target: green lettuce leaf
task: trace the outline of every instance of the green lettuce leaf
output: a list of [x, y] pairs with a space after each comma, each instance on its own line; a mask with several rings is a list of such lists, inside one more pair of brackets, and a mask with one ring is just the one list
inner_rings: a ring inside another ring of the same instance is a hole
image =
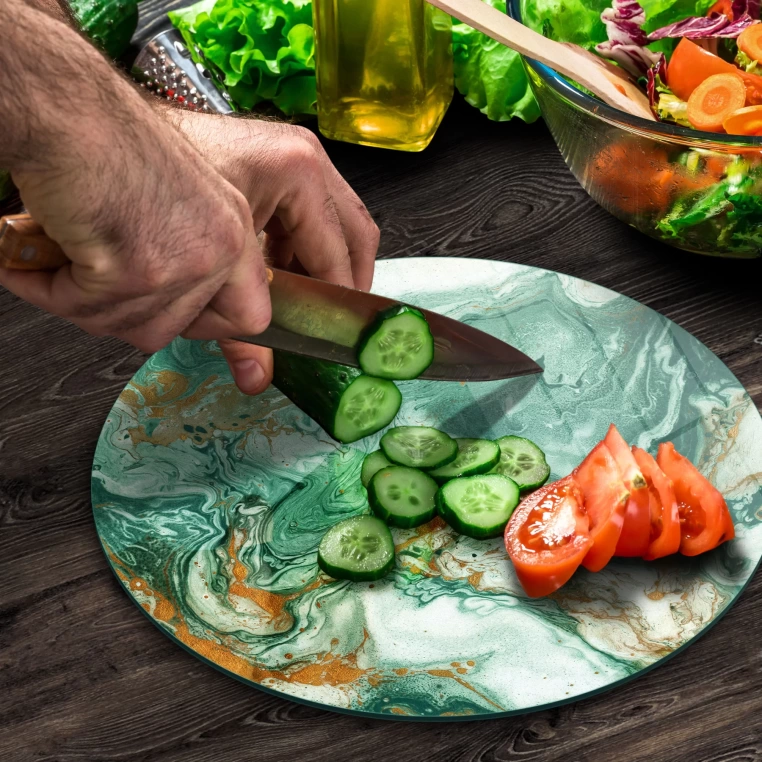
[[[552, 39], [574, 43], [591, 50], [598, 44], [607, 40], [606, 28], [600, 18], [602, 11], [611, 6], [611, 0], [523, 0], [522, 5], [523, 20], [526, 25]], [[704, 15], [715, 0], [638, 0], [645, 11], [646, 22], [643, 29], [648, 32], [690, 16]], [[677, 42], [672, 40], [663, 40], [647, 46], [656, 52], [670, 53]]]
[[[517, 116], [526, 122], [533, 122], [540, 117], [539, 107], [533, 95], [519, 54], [468, 26], [453, 19], [453, 50], [455, 85], [467, 102], [494, 121], [506, 121]], [[506, 12], [506, 0], [485, 0], [500, 11]]]
[[727, 177], [704, 191], [679, 199], [665, 216], [656, 225], [661, 232], [683, 244], [703, 250], [706, 240], [716, 239], [720, 247], [748, 256], [750, 251], [762, 249], [762, 234], [758, 222], [762, 213], [762, 168], [750, 166], [744, 159], [739, 158], [728, 168]]
[[760, 66], [759, 62], [749, 57], [749, 56], [739, 49], [737, 52], [735, 59], [735, 63], [742, 69], [749, 73], [758, 74], [760, 70]]
[[169, 14], [171, 22], [179, 30], [192, 51], [198, 46], [207, 63], [215, 69], [237, 107], [248, 110], [264, 101], [271, 102], [287, 115], [316, 114], [316, 89], [311, 0], [203, 0], [192, 6]]

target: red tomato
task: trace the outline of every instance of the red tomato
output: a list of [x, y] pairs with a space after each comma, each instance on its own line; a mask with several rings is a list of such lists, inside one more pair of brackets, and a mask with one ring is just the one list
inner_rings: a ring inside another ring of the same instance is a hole
[[604, 441], [615, 460], [623, 482], [629, 493], [622, 531], [614, 555], [622, 557], [642, 557], [647, 550], [649, 545], [651, 525], [649, 507], [649, 495], [646, 482], [628, 445], [612, 423]]
[[689, 556], [694, 556], [712, 549], [735, 536], [732, 520], [723, 497], [695, 467], [689, 460], [677, 452], [672, 443], [665, 443], [659, 446], [657, 457], [657, 464], [672, 482], [678, 505], [681, 527], [681, 537], [680, 552]]
[[621, 533], [629, 494], [622, 480], [615, 460], [605, 443], [601, 442], [591, 452], [573, 474], [583, 494], [585, 507], [589, 517], [592, 546], [583, 562], [583, 566], [593, 572], [600, 571], [613, 556]]
[[638, 447], [632, 447], [632, 453], [647, 483], [650, 508], [650, 541], [647, 551], [643, 556], [645, 560], [653, 560], [678, 552], [681, 539], [678, 505], [672, 484], [651, 455]]
[[505, 545], [523, 589], [531, 597], [540, 597], [554, 592], [569, 580], [581, 563], [591, 545], [588, 524], [588, 517], [583, 506], [583, 496], [573, 477], [569, 476], [562, 480], [546, 485], [523, 500], [514, 513], [505, 530]]

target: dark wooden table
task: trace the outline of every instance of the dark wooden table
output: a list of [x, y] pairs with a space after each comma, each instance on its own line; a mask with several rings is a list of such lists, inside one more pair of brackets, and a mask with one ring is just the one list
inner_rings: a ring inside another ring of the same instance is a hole
[[[159, 632], [121, 591], [100, 550], [91, 516], [89, 489], [92, 454], [102, 424], [116, 396], [146, 358], [118, 341], [92, 338], [2, 292], [0, 304], [0, 760], [11, 762], [236, 762], [247, 760], [320, 762], [411, 759], [469, 762], [549, 761], [752, 762], [762, 759], [762, 579], [758, 576], [724, 619], [705, 637], [665, 665], [614, 692], [557, 709], [515, 718], [472, 723], [412, 724], [360, 719], [310, 708], [258, 692], [203, 665]], [[382, 229], [381, 256], [453, 256], [508, 260], [550, 268], [595, 282], [635, 298], [668, 316], [708, 345], [735, 373], [759, 406], [762, 401], [762, 343], [761, 262], [734, 262], [684, 255], [649, 240], [610, 217], [587, 197], [567, 170], [543, 124], [494, 124], [457, 99], [432, 146], [421, 155], [396, 154], [338, 144], [326, 146], [338, 167], [363, 198]], [[144, 0], [143, 36], [161, 26], [166, 0]]]

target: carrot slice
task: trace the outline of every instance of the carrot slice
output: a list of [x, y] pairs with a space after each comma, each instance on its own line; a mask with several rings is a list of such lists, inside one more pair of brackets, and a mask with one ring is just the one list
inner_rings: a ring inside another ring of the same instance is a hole
[[688, 100], [687, 111], [688, 120], [695, 128], [706, 131], [715, 132], [723, 132], [723, 122], [729, 115], [743, 107], [746, 101], [746, 89], [742, 78], [736, 73], [724, 73], [711, 75], [695, 89]]
[[745, 29], [737, 39], [738, 48], [750, 58], [756, 61], [762, 61], [762, 24], [758, 23], [751, 25]]
[[736, 74], [742, 78], [746, 87], [746, 99], [749, 105], [762, 104], [762, 77], [744, 71], [686, 38], [681, 38], [667, 66], [667, 84], [677, 97], [687, 102], [694, 90], [710, 76], [723, 73]]
[[735, 135], [753, 136], [762, 134], [762, 105], [755, 105], [742, 108], [735, 111], [725, 118], [723, 122], [723, 127], [728, 134]]

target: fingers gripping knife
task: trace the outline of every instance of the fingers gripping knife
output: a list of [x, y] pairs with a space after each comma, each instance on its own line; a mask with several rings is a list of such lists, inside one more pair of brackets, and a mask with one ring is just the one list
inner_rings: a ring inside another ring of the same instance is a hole
[[211, 68], [207, 66], [198, 47], [191, 52], [177, 30], [171, 29], [160, 33], [150, 40], [137, 57], [132, 69], [132, 74], [144, 88], [166, 99], [193, 111], [203, 111], [228, 115], [237, 115], [230, 96]]

